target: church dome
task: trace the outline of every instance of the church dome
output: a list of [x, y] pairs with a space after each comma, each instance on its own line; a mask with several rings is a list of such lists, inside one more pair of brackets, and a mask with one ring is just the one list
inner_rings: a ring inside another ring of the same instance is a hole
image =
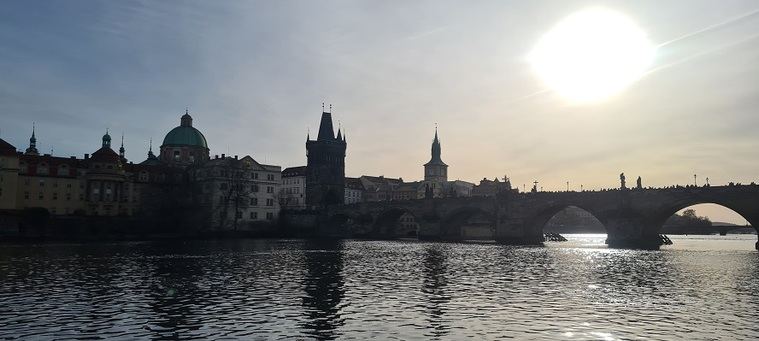
[[190, 146], [208, 148], [206, 139], [201, 132], [192, 126], [192, 117], [187, 113], [181, 117], [181, 124], [170, 131], [164, 138], [162, 146]]

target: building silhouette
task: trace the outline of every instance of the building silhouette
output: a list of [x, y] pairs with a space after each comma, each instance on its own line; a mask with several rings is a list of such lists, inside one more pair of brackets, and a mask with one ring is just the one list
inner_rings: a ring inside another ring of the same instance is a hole
[[448, 165], [443, 162], [441, 158], [441, 145], [438, 136], [437, 128], [436, 128], [434, 137], [431, 148], [431, 160], [424, 165], [424, 180], [429, 181], [442, 183], [447, 181], [447, 171]]
[[307, 158], [306, 191], [306, 203], [309, 208], [316, 209], [336, 204], [343, 204], [345, 200], [345, 159], [347, 142], [344, 134], [339, 129], [336, 137], [334, 133], [331, 111], [327, 112], [323, 110], [317, 140], [311, 140], [309, 135], [306, 142]]

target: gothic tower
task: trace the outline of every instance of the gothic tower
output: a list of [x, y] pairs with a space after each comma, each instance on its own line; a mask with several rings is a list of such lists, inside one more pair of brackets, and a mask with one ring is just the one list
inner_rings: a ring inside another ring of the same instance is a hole
[[322, 208], [332, 204], [344, 204], [346, 142], [345, 135], [339, 130], [336, 138], [334, 133], [330, 105], [330, 113], [323, 110], [318, 135], [316, 140], [312, 140], [307, 136], [306, 146], [307, 152], [306, 191], [306, 203], [309, 208]]
[[447, 182], [447, 170], [448, 166], [441, 159], [441, 147], [440, 142], [438, 137], [437, 126], [435, 129], [435, 134], [431, 149], [431, 160], [424, 165], [424, 181]]

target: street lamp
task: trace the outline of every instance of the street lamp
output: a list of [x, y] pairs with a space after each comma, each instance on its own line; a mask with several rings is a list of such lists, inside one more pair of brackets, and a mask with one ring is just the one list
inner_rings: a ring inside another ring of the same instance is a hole
[[568, 193], [570, 189], [569, 182], [569, 181], [566, 182], [567, 187], [567, 191]]
[[697, 174], [692, 175], [694, 176], [694, 186], [698, 187], [697, 186]]

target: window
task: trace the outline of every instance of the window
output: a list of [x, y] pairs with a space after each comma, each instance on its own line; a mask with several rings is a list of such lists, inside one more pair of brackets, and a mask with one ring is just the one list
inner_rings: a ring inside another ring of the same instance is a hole
[[71, 199], [71, 193], [66, 193], [66, 201], [70, 201]]
[[267, 174], [267, 180], [272, 181], [274, 180], [274, 175], [272, 174]]
[[251, 191], [254, 192], [259, 192], [259, 186], [257, 184], [253, 184], [252, 186], [251, 184]]
[[72, 184], [70, 183], [68, 183], [66, 187], [68, 188], [72, 188]]
[[237, 211], [236, 214], [236, 218], [238, 219], [242, 218], [242, 213], [241, 211]]
[[274, 199], [269, 199], [271, 198], [267, 199], [266, 200], [266, 206], [273, 206], [274, 201], [272, 200]]
[[257, 212], [253, 211], [255, 212], [250, 212], [250, 219], [258, 219], [258, 217]]
[[24, 198], [26, 199], [30, 199], [30, 194], [27, 190], [25, 193], [24, 191]]
[[257, 179], [259, 178], [259, 174], [256, 172], [254, 172], [253, 175], [253, 179]]
[[267, 212], [266, 215], [266, 219], [269, 220], [273, 220], [273, 216], [274, 216], [272, 212]]
[[258, 204], [258, 199], [256, 198], [251, 198], [250, 201], [250, 205], [253, 206], [257, 206]]
[[38, 194], [38, 198], [39, 200], [43, 200], [44, 198], [44, 194], [43, 192], [39, 192]]
[[58, 198], [58, 196], [57, 192], [54, 192], [52, 196], [53, 201], [54, 200], [57, 200]]
[[41, 180], [43, 179], [39, 180], [38, 185], [39, 183], [39, 187], [44, 187], [45, 185], [45, 180]]
[[180, 158], [180, 151], [176, 150], [175, 150], [173, 154], [174, 158], [174, 160], [179, 160]]

